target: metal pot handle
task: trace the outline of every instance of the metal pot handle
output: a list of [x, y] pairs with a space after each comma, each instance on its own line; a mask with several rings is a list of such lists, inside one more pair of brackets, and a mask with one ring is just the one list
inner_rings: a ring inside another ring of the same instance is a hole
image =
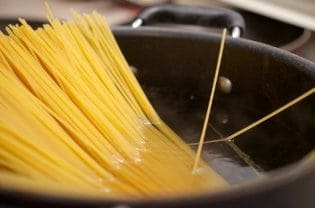
[[196, 7], [179, 5], [165, 4], [166, 5], [161, 5], [149, 7], [142, 10], [136, 19], [132, 22], [132, 27], [135, 28], [139, 27], [143, 25], [148, 25], [156, 23], [173, 23], [193, 25], [207, 26], [218, 27], [227, 27], [232, 37], [236, 38], [241, 37], [244, 32], [245, 28], [245, 22], [242, 16], [238, 13], [234, 11], [227, 9], [222, 8], [200, 7]]

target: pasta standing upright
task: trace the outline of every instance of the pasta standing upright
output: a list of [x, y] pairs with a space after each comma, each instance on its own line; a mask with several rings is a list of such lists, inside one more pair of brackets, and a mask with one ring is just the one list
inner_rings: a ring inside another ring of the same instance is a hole
[[7, 28], [8, 35], [1, 34], [0, 43], [0, 186], [37, 192], [62, 193], [74, 193], [107, 197], [158, 196], [181, 193], [189, 193], [214, 189], [225, 185], [224, 180], [202, 161], [197, 174], [192, 174], [192, 170], [195, 154], [159, 117], [152, 107], [128, 66], [103, 16], [95, 12], [90, 15], [81, 15], [74, 13], [74, 19], [62, 22], [50, 15], [48, 24], [34, 31], [23, 19], [20, 26], [11, 26]]

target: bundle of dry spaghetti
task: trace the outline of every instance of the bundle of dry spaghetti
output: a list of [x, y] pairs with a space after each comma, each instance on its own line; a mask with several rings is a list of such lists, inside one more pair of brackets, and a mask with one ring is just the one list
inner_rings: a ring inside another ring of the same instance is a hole
[[195, 154], [185, 143], [162, 122], [148, 101], [120, 51], [116, 42], [103, 16], [95, 12], [90, 15], [80, 15], [74, 12], [74, 18], [63, 23], [49, 14], [49, 23], [34, 31], [24, 20], [20, 20], [21, 25], [7, 27], [8, 35], [1, 34], [0, 43], [0, 186], [37, 191], [62, 192], [97, 194], [109, 197], [156, 196], [174, 193], [185, 193], [211, 189], [223, 185], [224, 181], [208, 166], [201, 162], [201, 171], [192, 175], [192, 170]]

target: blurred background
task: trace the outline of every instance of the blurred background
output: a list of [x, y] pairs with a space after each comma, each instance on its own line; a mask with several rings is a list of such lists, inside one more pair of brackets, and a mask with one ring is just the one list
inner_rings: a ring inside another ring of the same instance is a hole
[[[314, 62], [315, 58], [315, 0], [252, 0], [196, 0], [192, 1], [186, 0], [45, 0], [48, 2], [56, 16], [62, 19], [66, 19], [70, 17], [70, 9], [72, 8], [79, 12], [89, 12], [96, 10], [106, 16], [108, 21], [112, 25], [129, 24], [136, 16], [142, 8], [158, 4], [166, 3], [205, 6], [215, 6], [231, 8], [240, 12], [245, 18], [247, 28], [244, 37], [262, 42], [290, 51]], [[0, 0], [0, 26], [2, 31], [7, 24], [16, 22], [17, 17], [22, 17], [26, 19], [34, 25], [41, 25], [46, 20], [46, 12], [43, 0]], [[202, 28], [192, 28], [197, 30]]]

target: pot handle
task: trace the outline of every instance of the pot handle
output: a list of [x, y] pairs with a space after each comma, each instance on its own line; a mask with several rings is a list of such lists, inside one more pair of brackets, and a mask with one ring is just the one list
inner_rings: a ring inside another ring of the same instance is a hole
[[222, 27], [227, 27], [232, 37], [236, 38], [241, 37], [244, 32], [245, 28], [245, 22], [242, 16], [238, 13], [234, 11], [227, 9], [222, 8], [200, 7], [196, 7], [179, 5], [165, 4], [166, 5], [161, 5], [149, 7], [142, 10], [136, 19], [132, 22], [132, 27], [135, 28], [139, 27], [143, 25], [148, 25], [156, 23], [175, 23], [184, 24], [205, 26]]

